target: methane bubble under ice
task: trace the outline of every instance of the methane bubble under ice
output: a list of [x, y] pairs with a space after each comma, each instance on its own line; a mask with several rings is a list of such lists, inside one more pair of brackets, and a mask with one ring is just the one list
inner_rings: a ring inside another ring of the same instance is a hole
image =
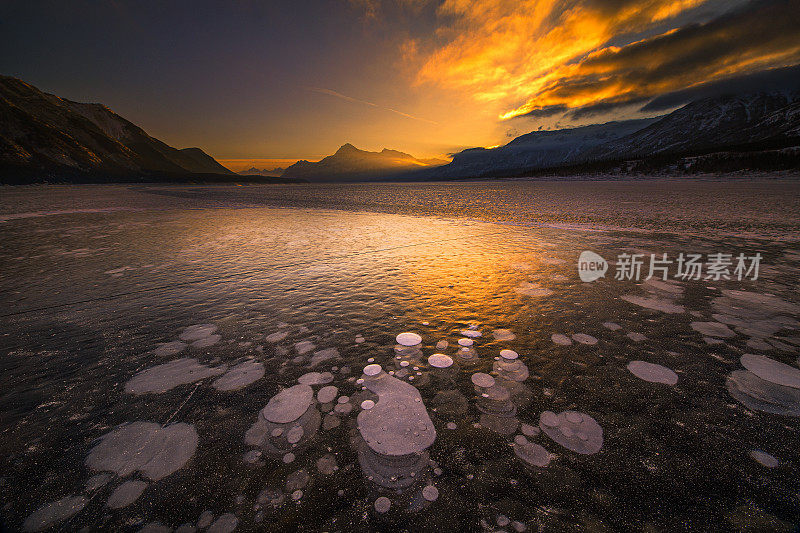
[[162, 393], [181, 385], [192, 383], [211, 377], [219, 376], [227, 370], [227, 366], [223, 365], [219, 367], [208, 367], [199, 363], [197, 359], [187, 358], [182, 358], [143, 370], [135, 375], [125, 384], [125, 392], [137, 395], [149, 393]]
[[629, 363], [627, 367], [630, 372], [637, 377], [645, 381], [664, 384], [672, 386], [678, 383], [678, 375], [670, 369], [664, 366], [643, 361], [636, 360]]
[[545, 411], [540, 416], [540, 428], [546, 435], [559, 444], [572, 451], [582, 454], [595, 454], [603, 447], [603, 432], [601, 427], [590, 415], [574, 411], [565, 411], [557, 415], [549, 411]]
[[198, 443], [198, 435], [193, 425], [180, 423], [163, 426], [157, 423], [140, 421], [119, 426], [102, 437], [100, 442], [90, 452], [85, 461], [86, 466], [95, 471], [109, 471], [123, 477], [138, 471], [144, 477], [153, 481], [157, 481], [180, 469], [195, 453]]

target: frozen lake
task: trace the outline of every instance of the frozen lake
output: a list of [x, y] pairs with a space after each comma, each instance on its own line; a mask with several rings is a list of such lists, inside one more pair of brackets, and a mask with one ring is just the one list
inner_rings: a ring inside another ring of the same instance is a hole
[[[237, 186], [43, 186], [0, 189], [0, 530], [183, 530], [370, 531], [678, 531], [792, 531], [800, 522], [800, 184], [784, 182], [492, 182], [436, 184]], [[666, 279], [646, 279], [651, 257], [700, 255], [705, 263], [701, 279], [680, 279], [672, 262]], [[576, 267], [582, 251], [592, 251], [610, 262], [604, 278], [583, 283]], [[641, 277], [617, 279], [622, 254], [643, 254]], [[736, 256], [760, 257], [759, 273], [736, 277]], [[713, 275], [708, 264], [717, 253], [732, 255], [727, 278]]]

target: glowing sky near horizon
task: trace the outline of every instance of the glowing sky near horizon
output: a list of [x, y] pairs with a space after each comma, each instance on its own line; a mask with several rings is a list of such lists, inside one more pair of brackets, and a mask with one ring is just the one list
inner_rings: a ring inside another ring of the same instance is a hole
[[279, 167], [298, 158], [317, 160], [347, 142], [369, 151], [389, 147], [421, 157], [438, 157], [467, 147], [497, 145], [527, 131], [660, 114], [693, 96], [713, 93], [717, 86], [800, 64], [799, 8], [796, 1], [700, 0], [380, 0], [265, 2], [93, 2], [82, 0], [67, 3], [35, 0], [0, 4], [0, 73], [16, 76], [48, 92], [79, 101], [102, 102], [153, 135], [176, 147], [198, 146], [219, 159], [280, 161]]

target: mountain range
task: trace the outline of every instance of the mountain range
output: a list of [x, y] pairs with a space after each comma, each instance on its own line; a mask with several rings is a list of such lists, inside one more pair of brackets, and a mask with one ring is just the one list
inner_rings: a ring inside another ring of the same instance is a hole
[[454, 154], [451, 162], [439, 159], [418, 159], [406, 153], [386, 148], [379, 152], [363, 151], [348, 143], [318, 162], [301, 160], [285, 169], [261, 170], [253, 168], [235, 175], [199, 148], [176, 149], [159, 140], [101, 104], [78, 103], [42, 91], [18, 79], [0, 75], [0, 183], [25, 183], [49, 181], [95, 182], [168, 181], [204, 180], [208, 181], [313, 182], [393, 180], [440, 180], [467, 178], [493, 178], [547, 175], [579, 176], [670, 175], [681, 176], [697, 173], [800, 170], [800, 86], [790, 90], [736, 94], [701, 98], [660, 117], [613, 122], [548, 131], [532, 131], [496, 148], [472, 148]]
[[435, 159], [418, 159], [406, 153], [385, 148], [379, 152], [360, 150], [348, 142], [342, 146], [332, 155], [328, 156], [317, 162], [312, 162], [301, 160], [285, 169], [281, 176], [289, 178], [299, 178], [309, 181], [366, 181], [374, 179], [385, 179], [403, 175], [416, 169], [434, 167], [446, 164], [447, 160]]
[[101, 104], [76, 102], [45, 93], [21, 80], [12, 77], [0, 76], [0, 183], [12, 183], [46, 181], [121, 181], [184, 180], [192, 178], [215, 179], [228, 179], [235, 174], [198, 148], [176, 149], [149, 135], [142, 129]]
[[446, 179], [500, 177], [551, 174], [660, 174], [681, 175], [703, 172], [726, 172], [746, 170], [800, 170], [800, 89], [709, 97], [696, 100], [668, 114], [656, 118], [622, 121], [549, 131], [535, 131], [518, 137], [503, 146], [491, 149], [475, 148], [456, 153], [450, 164], [406, 175], [404, 179]]

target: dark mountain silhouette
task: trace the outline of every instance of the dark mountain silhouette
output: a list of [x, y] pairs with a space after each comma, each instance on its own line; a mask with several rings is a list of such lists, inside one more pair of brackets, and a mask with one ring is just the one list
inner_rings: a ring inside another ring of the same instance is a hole
[[164, 179], [185, 179], [194, 175], [229, 176], [235, 175], [199, 148], [176, 149], [149, 135], [142, 129], [101, 104], [78, 103], [46, 93], [16, 78], [0, 76], [0, 182], [61, 180], [72, 181], [126, 181]]
[[283, 177], [301, 178], [311, 181], [362, 181], [397, 176], [419, 168], [428, 168], [445, 164], [448, 161], [436, 159], [418, 159], [408, 154], [394, 150], [384, 149], [380, 152], [373, 152], [361, 150], [348, 143], [342, 146], [332, 155], [328, 156], [317, 162], [311, 162], [302, 160], [288, 167], [283, 173]]

